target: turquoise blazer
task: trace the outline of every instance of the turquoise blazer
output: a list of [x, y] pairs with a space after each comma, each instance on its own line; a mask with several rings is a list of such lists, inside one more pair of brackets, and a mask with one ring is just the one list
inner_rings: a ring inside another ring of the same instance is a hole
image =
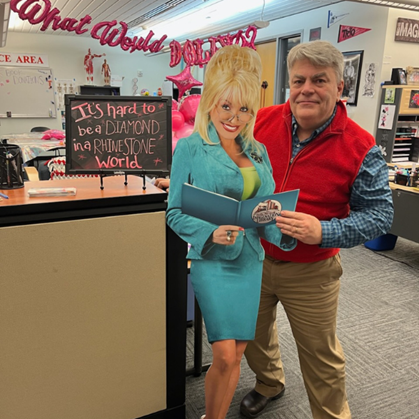
[[[234, 163], [221, 146], [215, 127], [210, 123], [209, 132], [209, 138], [215, 144], [209, 144], [201, 138], [199, 134], [195, 133], [178, 141], [173, 156], [168, 207], [166, 214], [167, 223], [182, 239], [191, 245], [188, 255], [188, 259], [227, 260], [234, 260], [241, 254], [243, 246], [243, 240], [248, 240], [252, 248], [256, 253], [259, 261], [264, 260], [264, 250], [260, 243], [260, 236], [279, 246], [281, 235], [280, 230], [274, 225], [263, 227], [247, 229], [245, 235], [239, 234], [234, 245], [228, 246], [216, 244], [211, 241], [212, 234], [219, 226], [214, 224], [182, 213], [181, 208], [181, 192], [183, 183], [189, 183], [206, 190], [211, 191], [231, 197], [237, 200], [241, 200], [244, 184], [243, 178], [238, 166]], [[272, 175], [272, 168], [265, 147], [260, 143], [260, 151], [243, 150], [255, 167], [261, 181], [261, 185], [255, 196], [264, 196], [274, 193], [275, 185]]]

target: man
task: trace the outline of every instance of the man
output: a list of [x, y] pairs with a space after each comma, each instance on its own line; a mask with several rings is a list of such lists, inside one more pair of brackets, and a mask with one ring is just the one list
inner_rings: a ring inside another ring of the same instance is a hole
[[281, 302], [289, 320], [296, 343], [303, 377], [313, 417], [317, 419], [351, 419], [345, 388], [345, 361], [342, 349], [336, 335], [336, 324], [340, 275], [342, 271], [338, 249], [352, 247], [386, 233], [391, 226], [393, 215], [391, 192], [388, 183], [388, 168], [371, 135], [347, 117], [345, 106], [340, 100], [343, 88], [343, 55], [331, 44], [323, 40], [297, 45], [289, 52], [288, 61], [290, 96], [288, 103], [261, 109], [258, 113], [255, 130], [255, 138], [265, 144], [271, 161], [277, 192], [300, 189], [296, 212], [283, 211], [277, 221], [286, 240], [298, 240], [296, 249], [286, 252], [264, 241], [265, 257], [260, 305], [255, 340], [248, 344], [245, 354], [249, 365], [256, 374], [256, 387], [242, 399], [240, 410], [245, 416], [253, 418], [259, 415], [269, 402], [282, 396], [285, 390], [285, 378], [280, 354], [276, 322], [277, 303]]

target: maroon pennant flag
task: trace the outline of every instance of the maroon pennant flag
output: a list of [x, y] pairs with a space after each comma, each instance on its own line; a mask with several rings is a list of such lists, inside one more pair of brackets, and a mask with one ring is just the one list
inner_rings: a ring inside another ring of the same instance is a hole
[[356, 27], [352, 26], [340, 25], [339, 30], [338, 39], [338, 43], [339, 43], [354, 37], [371, 30], [372, 29]]

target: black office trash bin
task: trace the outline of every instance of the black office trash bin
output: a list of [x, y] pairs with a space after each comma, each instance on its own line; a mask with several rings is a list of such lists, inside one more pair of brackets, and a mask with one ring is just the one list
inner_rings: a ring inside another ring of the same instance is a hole
[[20, 147], [13, 144], [8, 144], [4, 140], [0, 145], [0, 189], [16, 189], [24, 187], [23, 162], [22, 153]]

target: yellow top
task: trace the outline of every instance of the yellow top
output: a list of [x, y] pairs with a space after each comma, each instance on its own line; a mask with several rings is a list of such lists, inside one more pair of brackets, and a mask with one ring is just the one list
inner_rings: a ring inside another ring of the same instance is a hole
[[261, 184], [260, 179], [255, 167], [251, 166], [252, 167], [245, 167], [239, 168], [242, 174], [244, 182], [243, 194], [241, 199], [244, 200], [251, 198], [255, 196]]

